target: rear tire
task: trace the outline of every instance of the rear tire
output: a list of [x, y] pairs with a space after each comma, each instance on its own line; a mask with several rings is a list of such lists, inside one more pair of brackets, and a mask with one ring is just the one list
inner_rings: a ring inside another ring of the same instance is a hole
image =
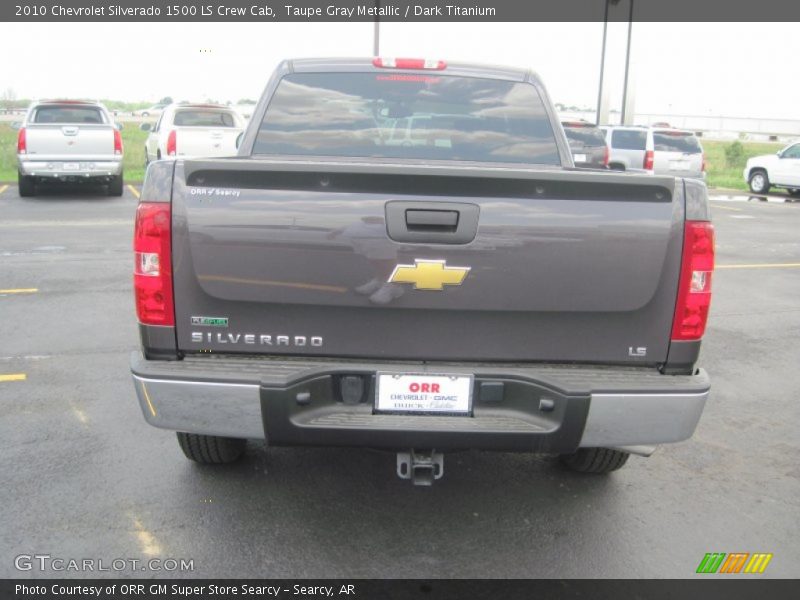
[[750, 190], [754, 193], [759, 194], [765, 194], [769, 192], [770, 184], [767, 172], [762, 169], [756, 169], [750, 174], [749, 183]]
[[36, 189], [35, 182], [32, 177], [23, 175], [18, 172], [18, 192], [20, 197], [30, 197], [35, 195]]
[[121, 173], [113, 178], [108, 185], [108, 191], [109, 195], [118, 197], [123, 195], [123, 174]]
[[799, 189], [793, 188], [795, 189], [790, 189], [788, 190], [790, 195], [795, 197], [800, 196], [800, 189]]
[[560, 456], [561, 462], [571, 470], [582, 473], [599, 474], [605, 474], [619, 469], [625, 465], [630, 455], [626, 452], [604, 448], [581, 448], [574, 454]]
[[231, 463], [239, 459], [245, 450], [246, 440], [241, 439], [177, 432], [178, 442], [185, 456], [192, 461], [203, 464], [224, 464]]

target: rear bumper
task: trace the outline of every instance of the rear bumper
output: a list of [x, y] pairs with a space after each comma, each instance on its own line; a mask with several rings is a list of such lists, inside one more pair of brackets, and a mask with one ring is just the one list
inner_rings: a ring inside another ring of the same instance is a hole
[[122, 171], [122, 160], [120, 156], [119, 160], [36, 160], [18, 159], [19, 171], [22, 175], [56, 180], [63, 179], [83, 179], [106, 178], [118, 176]]
[[[211, 356], [187, 358], [182, 361], [149, 361], [136, 352], [131, 356], [131, 370], [139, 402], [146, 420], [156, 427], [193, 433], [265, 440], [274, 445], [329, 445], [387, 447], [471, 448], [566, 453], [581, 447], [620, 447], [650, 445], [682, 441], [693, 435], [710, 391], [709, 379], [703, 370], [692, 376], [662, 375], [653, 369], [541, 365], [402, 363], [293, 359], [232, 358]], [[376, 371], [469, 373], [475, 376], [473, 412], [469, 417], [373, 414], [374, 375]], [[366, 383], [362, 401], [345, 404], [338, 391], [338, 381], [342, 375], [361, 375]], [[482, 383], [503, 383], [502, 398], [483, 392]]]

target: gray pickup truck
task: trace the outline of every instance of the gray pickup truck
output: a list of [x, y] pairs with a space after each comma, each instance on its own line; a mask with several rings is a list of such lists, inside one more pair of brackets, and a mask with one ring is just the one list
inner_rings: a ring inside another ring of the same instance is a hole
[[397, 451], [397, 474], [420, 485], [442, 477], [444, 450], [475, 449], [557, 454], [570, 469], [600, 474], [622, 467], [631, 453], [647, 457], [658, 444], [682, 441], [692, 436], [710, 391], [709, 378], [696, 364], [710, 304], [714, 246], [705, 185], [695, 180], [575, 169], [564, 132], [540, 79], [527, 70], [406, 59], [306, 60], [282, 62], [270, 81], [239, 144], [238, 157], [153, 162], [148, 168], [135, 224], [135, 292], [142, 348], [130, 358], [134, 384], [145, 419], [154, 426], [176, 431], [186, 457], [205, 464], [237, 460], [250, 438], [273, 445], [362, 446]]

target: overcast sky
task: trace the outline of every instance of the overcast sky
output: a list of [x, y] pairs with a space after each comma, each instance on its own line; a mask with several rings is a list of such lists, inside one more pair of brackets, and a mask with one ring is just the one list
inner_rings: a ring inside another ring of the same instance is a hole
[[[321, 56], [369, 56], [372, 52], [373, 23], [181, 23], [77, 23], [1, 23], [0, 28], [0, 55], [5, 58], [0, 74], [0, 91], [13, 88], [18, 97], [81, 97], [155, 101], [166, 95], [178, 100], [232, 100], [258, 98], [274, 66], [283, 58]], [[633, 45], [636, 112], [800, 119], [800, 79], [795, 62], [784, 53], [797, 37], [797, 23], [635, 23], [633, 33]], [[603, 23], [382, 23], [381, 28], [381, 54], [388, 56], [420, 56], [531, 67], [540, 73], [555, 102], [590, 107], [596, 106]], [[627, 24], [609, 24], [609, 61], [611, 106], [619, 109]]]

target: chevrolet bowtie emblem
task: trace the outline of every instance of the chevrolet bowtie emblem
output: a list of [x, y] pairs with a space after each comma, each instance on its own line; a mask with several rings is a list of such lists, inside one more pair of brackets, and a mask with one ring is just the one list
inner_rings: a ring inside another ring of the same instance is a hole
[[393, 271], [388, 281], [392, 283], [407, 283], [414, 284], [414, 289], [443, 291], [444, 285], [461, 285], [470, 270], [470, 267], [448, 267], [445, 260], [435, 260], [415, 259], [415, 265], [397, 265]]

